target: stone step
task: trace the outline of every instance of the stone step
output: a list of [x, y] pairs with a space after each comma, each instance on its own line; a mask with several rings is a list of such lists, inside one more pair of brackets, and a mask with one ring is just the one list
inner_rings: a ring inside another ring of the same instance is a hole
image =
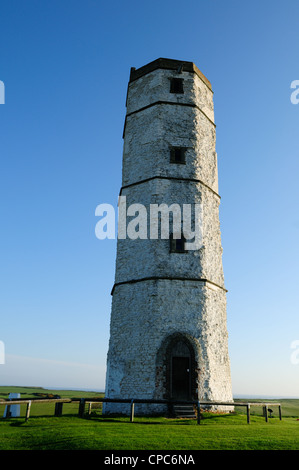
[[193, 406], [191, 405], [174, 405], [173, 408], [174, 415], [177, 417], [184, 418], [196, 418], [196, 414]]

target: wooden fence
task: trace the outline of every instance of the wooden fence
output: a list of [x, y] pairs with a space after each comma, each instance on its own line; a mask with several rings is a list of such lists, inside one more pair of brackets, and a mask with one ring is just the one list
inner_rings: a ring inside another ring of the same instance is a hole
[[14, 404], [27, 404], [25, 417], [25, 421], [28, 421], [32, 403], [51, 403], [55, 404], [55, 409], [54, 416], [62, 416], [63, 403], [70, 403], [79, 402], [78, 416], [82, 418], [85, 416], [85, 408], [88, 403], [89, 405], [89, 415], [91, 412], [91, 407], [93, 403], [125, 403], [130, 404], [130, 422], [134, 422], [134, 408], [136, 403], [143, 404], [188, 405], [196, 406], [197, 412], [197, 424], [200, 424], [201, 418], [200, 413], [201, 407], [218, 406], [228, 406], [235, 407], [237, 406], [246, 407], [247, 423], [250, 424], [250, 410], [251, 406], [262, 406], [265, 419], [268, 423], [268, 418], [269, 406], [273, 407], [278, 405], [279, 415], [279, 419], [282, 420], [282, 412], [280, 403], [254, 402], [235, 402], [203, 401], [177, 401], [161, 400], [139, 399], [120, 399], [98, 398], [50, 398], [44, 399], [40, 398], [19, 399], [4, 400], [0, 399], [0, 405], [5, 405], [7, 408], [6, 417], [10, 417], [9, 408]]

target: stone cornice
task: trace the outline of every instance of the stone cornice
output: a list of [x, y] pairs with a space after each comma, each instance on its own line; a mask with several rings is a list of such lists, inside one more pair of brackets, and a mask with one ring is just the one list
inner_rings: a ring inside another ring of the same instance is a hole
[[147, 74], [155, 70], [160, 69], [164, 69], [177, 71], [179, 70], [187, 72], [195, 73], [200, 79], [209, 89], [213, 93], [212, 87], [210, 82], [197, 67], [193, 62], [176, 60], [172, 59], [163, 58], [159, 58], [143, 66], [138, 69], [132, 67], [130, 73], [130, 78], [129, 83], [130, 83]]

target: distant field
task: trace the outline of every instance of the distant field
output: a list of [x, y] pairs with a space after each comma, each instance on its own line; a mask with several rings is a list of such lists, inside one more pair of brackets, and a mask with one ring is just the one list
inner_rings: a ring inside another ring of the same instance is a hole
[[34, 396], [37, 394], [47, 394], [60, 395], [62, 398], [67, 397], [82, 397], [87, 396], [85, 397], [98, 396], [103, 396], [103, 392], [102, 394], [98, 392], [92, 391], [65, 390], [47, 389], [39, 387], [28, 387], [6, 386], [0, 386], [0, 398], [8, 398], [9, 393], [20, 393], [22, 398], [29, 398]]
[[[96, 392], [65, 390], [53, 390], [41, 388], [25, 387], [10, 387], [0, 386], [0, 399], [8, 399], [10, 393], [20, 393], [22, 399], [39, 398], [45, 398], [58, 395], [62, 398], [89, 398], [104, 397], [103, 393]], [[53, 416], [55, 405], [47, 403], [43, 404], [40, 403], [36, 404], [33, 403], [31, 409], [30, 416]], [[68, 415], [76, 415], [78, 412], [78, 403], [68, 403], [63, 405], [63, 414]], [[21, 405], [21, 411], [20, 409], [21, 416], [25, 416], [26, 405]], [[0, 416], [3, 416], [4, 408], [0, 403]]]
[[[89, 417], [82, 419], [78, 417], [78, 404], [63, 404], [63, 417], [54, 417], [54, 404], [32, 404], [29, 422], [24, 422], [25, 406], [21, 407], [21, 418], [0, 419], [0, 450], [9, 450], [35, 449], [42, 450], [80, 449], [129, 450], [218, 450], [299, 450], [299, 399], [281, 399], [283, 420], [279, 421], [277, 408], [273, 406], [273, 417], [266, 423], [262, 415], [261, 407], [251, 408], [251, 424], [247, 424], [244, 408], [237, 407], [234, 414], [217, 415], [204, 412], [200, 427], [196, 424], [196, 420], [178, 419], [170, 419], [163, 417], [136, 417], [134, 423], [130, 423], [128, 417], [104, 418], [101, 413], [101, 406], [97, 406]], [[54, 390], [20, 387], [0, 387], [0, 398], [5, 399], [10, 392], [21, 393], [21, 398], [37, 397], [36, 394], [55, 395], [62, 397], [98, 397], [104, 395], [97, 392]], [[4, 406], [0, 404], [0, 416], [3, 416]], [[259, 401], [244, 398], [235, 401]], [[276, 402], [279, 400], [267, 400], [267, 402]]]

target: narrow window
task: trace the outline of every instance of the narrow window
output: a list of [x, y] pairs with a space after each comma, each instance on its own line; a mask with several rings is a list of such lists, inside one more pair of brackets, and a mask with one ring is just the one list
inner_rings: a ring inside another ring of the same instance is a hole
[[170, 93], [180, 93], [180, 94], [184, 93], [183, 84], [183, 79], [179, 78], [171, 78], [170, 89]]
[[185, 164], [185, 148], [183, 147], [172, 147], [170, 150], [170, 162], [173, 163]]
[[173, 253], [186, 253], [187, 251], [185, 248], [185, 238], [182, 236], [178, 239], [173, 238], [173, 234], [171, 234], [170, 237], [170, 252]]

